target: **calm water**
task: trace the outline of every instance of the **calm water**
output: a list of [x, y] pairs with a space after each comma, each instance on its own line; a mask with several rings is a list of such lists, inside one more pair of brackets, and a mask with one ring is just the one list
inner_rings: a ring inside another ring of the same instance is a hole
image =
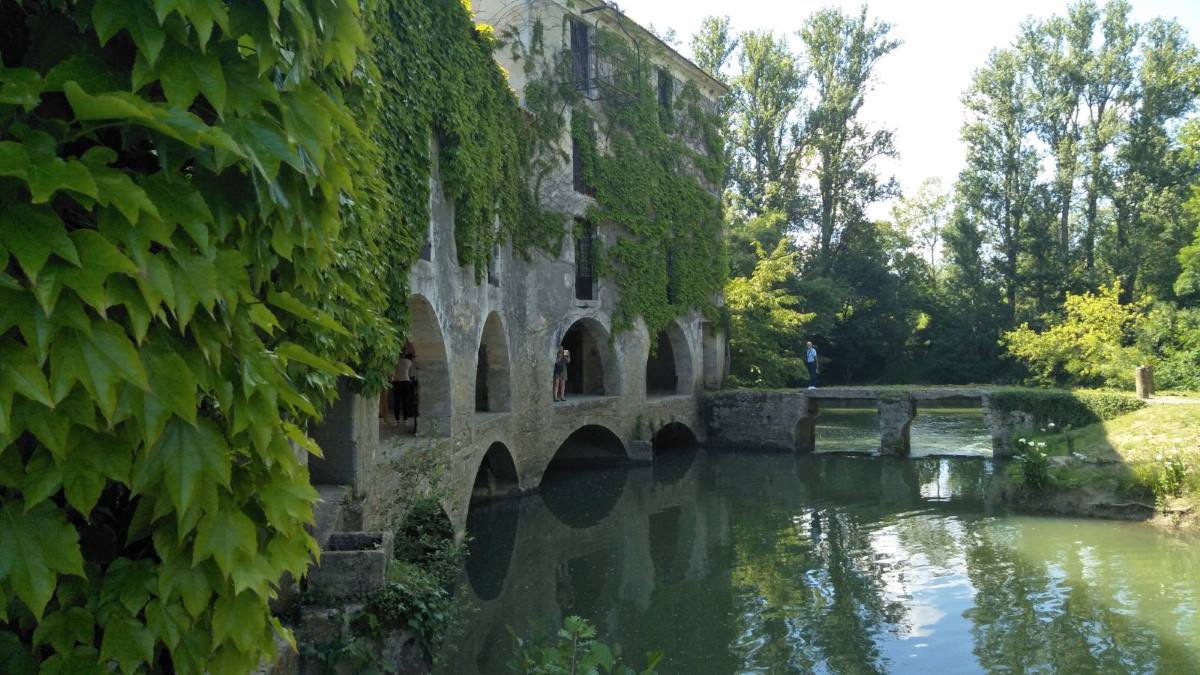
[[1200, 673], [1200, 538], [1167, 535], [1138, 524], [1012, 515], [987, 496], [994, 465], [978, 458], [922, 458], [902, 460], [834, 455], [791, 456], [701, 451], [662, 455], [653, 466], [591, 471], [550, 478], [539, 495], [473, 508], [469, 526], [477, 536], [459, 593], [474, 607], [443, 673], [503, 673], [513, 650], [509, 627], [523, 636], [553, 632], [568, 614], [591, 619], [606, 640], [619, 642], [627, 655], [662, 649], [661, 673], [968, 673], [973, 672]]
[[[992, 451], [989, 432], [984, 420], [981, 408], [920, 408], [911, 428], [912, 456], [947, 455], [991, 457]], [[825, 408], [818, 416], [816, 446], [817, 452], [854, 452], [869, 453], [876, 452], [879, 446], [878, 413], [874, 408]]]

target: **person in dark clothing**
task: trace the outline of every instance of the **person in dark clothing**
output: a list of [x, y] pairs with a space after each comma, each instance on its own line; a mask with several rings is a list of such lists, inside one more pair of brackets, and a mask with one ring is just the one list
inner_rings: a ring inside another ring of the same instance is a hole
[[565, 400], [565, 386], [567, 379], [567, 367], [570, 361], [570, 356], [569, 351], [560, 345], [554, 366], [553, 395], [553, 400], [557, 402]]
[[399, 361], [392, 377], [393, 398], [393, 414], [396, 421], [406, 420], [410, 417], [415, 417], [415, 410], [413, 410], [413, 393], [414, 383], [412, 378], [414, 363], [414, 355], [411, 351], [403, 355]]

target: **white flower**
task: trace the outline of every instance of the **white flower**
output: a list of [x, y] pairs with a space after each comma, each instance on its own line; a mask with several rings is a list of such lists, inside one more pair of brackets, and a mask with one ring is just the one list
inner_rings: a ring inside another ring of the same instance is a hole
[[1054, 422], [1049, 422], [1048, 425], [1049, 428], [1055, 428], [1055, 426], [1056, 426]]
[[1038, 448], [1042, 448], [1046, 447], [1046, 443], [1044, 442], [1039, 442], [1036, 444]]
[[1019, 442], [1023, 444], [1027, 443], [1026, 439], [1022, 437], [1022, 438], [1019, 439]]

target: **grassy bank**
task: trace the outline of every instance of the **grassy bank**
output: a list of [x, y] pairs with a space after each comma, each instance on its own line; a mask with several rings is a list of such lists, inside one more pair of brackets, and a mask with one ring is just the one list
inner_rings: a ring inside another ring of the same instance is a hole
[[1025, 438], [1023, 455], [1008, 468], [1010, 483], [1006, 495], [1011, 502], [1037, 509], [1065, 513], [1112, 517], [1152, 518], [1157, 521], [1191, 528], [1200, 526], [1200, 400], [1158, 404], [1077, 429], [1048, 429]]

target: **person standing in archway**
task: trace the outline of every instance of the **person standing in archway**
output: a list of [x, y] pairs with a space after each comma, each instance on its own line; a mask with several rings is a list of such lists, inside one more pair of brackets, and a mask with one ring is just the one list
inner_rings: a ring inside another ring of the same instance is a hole
[[564, 346], [560, 345], [554, 365], [553, 398], [554, 402], [565, 401], [565, 387], [567, 379], [567, 367], [570, 362], [570, 355], [568, 350]]
[[392, 378], [392, 384], [394, 397], [393, 404], [393, 412], [395, 420], [399, 422], [403, 419], [406, 423], [409, 416], [413, 416], [413, 376], [414, 354], [410, 351], [403, 354], [398, 362]]
[[808, 372], [808, 389], [815, 389], [817, 385], [818, 365], [818, 354], [814, 344], [811, 340], [806, 342], [805, 362]]

